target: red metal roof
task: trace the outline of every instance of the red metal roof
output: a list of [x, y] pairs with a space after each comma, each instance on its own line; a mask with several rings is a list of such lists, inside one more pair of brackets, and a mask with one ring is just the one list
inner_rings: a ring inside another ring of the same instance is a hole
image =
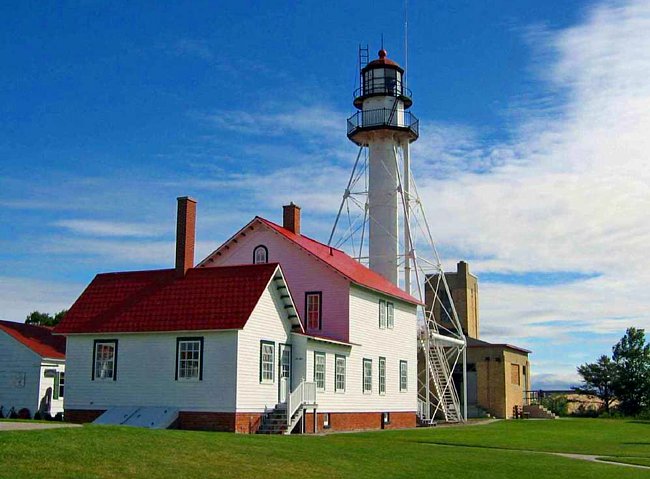
[[368, 70], [375, 68], [378, 68], [388, 66], [398, 70], [402, 73], [405, 71], [395, 62], [387, 58], [387, 54], [386, 50], [381, 49], [378, 53], [379, 58], [371, 61], [361, 70], [365, 73]]
[[62, 321], [55, 329], [55, 333], [89, 333], [210, 330], [237, 329], [243, 328], [267, 285], [278, 267], [278, 263], [189, 269], [183, 278], [177, 278], [174, 269], [98, 274], [70, 309]]
[[0, 329], [42, 357], [57, 359], [65, 359], [66, 341], [64, 337], [52, 335], [52, 328], [0, 320]]
[[270, 221], [260, 217], [255, 218], [261, 222], [333, 268], [349, 280], [357, 284], [368, 288], [403, 300], [410, 303], [421, 304], [419, 300], [404, 291], [379, 274], [371, 270], [340, 250], [326, 245], [303, 235], [298, 235]]

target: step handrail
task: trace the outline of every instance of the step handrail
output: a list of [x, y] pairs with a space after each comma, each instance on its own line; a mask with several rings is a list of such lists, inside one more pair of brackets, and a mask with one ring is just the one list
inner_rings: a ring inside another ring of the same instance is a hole
[[287, 395], [286, 407], [287, 415], [287, 427], [291, 427], [292, 418], [297, 411], [306, 404], [316, 404], [316, 382], [308, 382], [302, 379], [296, 388]]

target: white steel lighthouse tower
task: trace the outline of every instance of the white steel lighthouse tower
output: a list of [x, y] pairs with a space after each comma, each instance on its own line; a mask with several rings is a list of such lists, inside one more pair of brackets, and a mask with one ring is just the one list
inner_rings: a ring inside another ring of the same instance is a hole
[[[409, 143], [418, 139], [418, 121], [408, 110], [412, 103], [410, 92], [404, 85], [404, 70], [395, 62], [387, 58], [387, 53], [383, 48], [379, 53], [379, 58], [370, 62], [362, 68], [360, 86], [355, 93], [354, 106], [360, 110], [348, 120], [348, 138], [361, 147], [368, 147], [368, 167], [369, 267], [395, 284], [398, 284], [398, 212], [401, 208], [400, 200], [398, 196], [399, 178], [397, 155], [400, 149], [405, 159], [409, 158]], [[410, 278], [408, 276], [406, 288], [410, 291]]]
[[[360, 147], [329, 240], [329, 245], [348, 248], [359, 261], [367, 261], [370, 268], [420, 300], [422, 304], [418, 312], [420, 331], [417, 339], [420, 347], [418, 362], [418, 416], [423, 423], [441, 419], [452, 422], [462, 421], [467, 419], [466, 368], [466, 342], [433, 239], [432, 232], [411, 171], [410, 144], [419, 138], [419, 121], [408, 111], [412, 104], [411, 93], [405, 86], [403, 69], [388, 57], [382, 48], [377, 59], [368, 62], [368, 48], [359, 48], [360, 84], [354, 95], [354, 106], [359, 110], [347, 121], [347, 137]], [[444, 323], [437, 322], [433, 314], [435, 304], [447, 319]]]

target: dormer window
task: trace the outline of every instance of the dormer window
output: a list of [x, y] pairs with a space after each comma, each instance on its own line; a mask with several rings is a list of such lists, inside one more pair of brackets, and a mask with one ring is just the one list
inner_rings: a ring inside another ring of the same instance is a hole
[[268, 249], [264, 245], [260, 245], [255, 248], [253, 254], [253, 264], [264, 264], [268, 263]]

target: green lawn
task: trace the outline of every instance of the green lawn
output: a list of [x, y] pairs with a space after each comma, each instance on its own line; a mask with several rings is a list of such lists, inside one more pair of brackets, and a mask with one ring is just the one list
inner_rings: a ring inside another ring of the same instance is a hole
[[550, 421], [503, 421], [487, 425], [315, 436], [257, 436], [181, 431], [153, 431], [135, 428], [94, 426], [38, 431], [0, 432], [0, 478], [117, 478], [140, 477], [154, 478], [219, 477], [238, 478], [273, 477], [358, 478], [394, 477], [497, 478], [627, 478], [650, 477], [650, 471], [607, 464], [592, 463], [522, 450], [569, 452], [620, 457], [624, 460], [650, 462], [650, 423], [630, 421], [576, 420]]

